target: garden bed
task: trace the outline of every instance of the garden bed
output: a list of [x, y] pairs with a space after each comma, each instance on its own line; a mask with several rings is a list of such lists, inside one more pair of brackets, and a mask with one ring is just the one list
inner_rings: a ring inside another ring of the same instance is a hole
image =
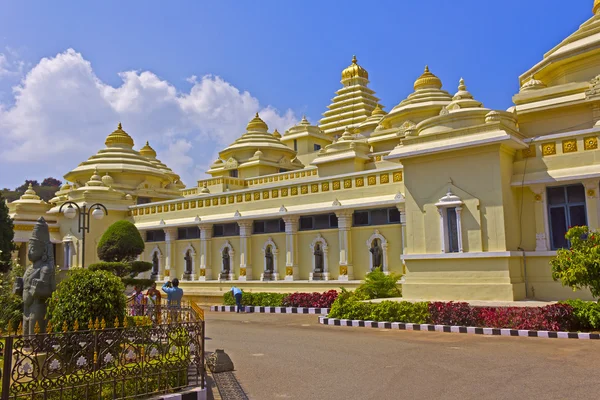
[[[242, 292], [242, 305], [247, 306], [259, 307], [310, 308], [328, 309], [337, 298], [338, 292], [333, 290], [322, 293], [315, 292], [313, 293], [284, 293]], [[224, 293], [224, 306], [235, 306], [235, 300], [230, 292]]]

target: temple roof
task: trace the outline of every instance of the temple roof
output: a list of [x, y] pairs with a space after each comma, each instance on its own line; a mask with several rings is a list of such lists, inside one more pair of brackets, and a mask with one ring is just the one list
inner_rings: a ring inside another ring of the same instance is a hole
[[375, 92], [368, 87], [368, 74], [366, 70], [358, 64], [355, 55], [351, 65], [342, 71], [342, 80], [343, 88], [337, 91], [335, 96], [319, 123], [319, 128], [327, 135], [332, 137], [341, 135], [346, 128], [353, 129], [357, 127], [370, 116], [380, 100], [374, 96]]

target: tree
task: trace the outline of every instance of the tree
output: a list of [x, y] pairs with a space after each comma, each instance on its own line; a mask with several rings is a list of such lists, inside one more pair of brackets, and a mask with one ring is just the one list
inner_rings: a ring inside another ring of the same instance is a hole
[[42, 181], [41, 186], [58, 187], [60, 187], [62, 183], [61, 181], [51, 177], [48, 177]]
[[0, 194], [0, 272], [6, 272], [10, 270], [12, 252], [15, 248], [13, 241], [14, 235], [12, 219], [9, 216], [8, 211], [8, 207], [1, 193]]
[[570, 249], [557, 249], [557, 255], [550, 263], [552, 267], [552, 276], [555, 281], [561, 280], [563, 286], [569, 286], [575, 291], [585, 288], [589, 289], [592, 295], [596, 298], [600, 297], [600, 234], [591, 230], [586, 226], [577, 226], [569, 229], [565, 236], [570, 244]]
[[110, 226], [102, 236], [99, 242], [97, 250], [98, 256], [103, 262], [90, 265], [88, 269], [110, 271], [121, 279], [125, 285], [138, 285], [144, 287], [150, 286], [154, 281], [150, 279], [143, 279], [135, 278], [138, 274], [149, 271], [152, 267], [152, 262], [134, 261], [145, 250], [145, 244], [139, 232], [133, 223], [125, 220], [121, 220], [116, 222]]

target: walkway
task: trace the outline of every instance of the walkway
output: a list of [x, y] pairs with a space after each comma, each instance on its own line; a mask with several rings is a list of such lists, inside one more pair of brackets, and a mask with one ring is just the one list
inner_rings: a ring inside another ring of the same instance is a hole
[[316, 315], [207, 313], [207, 351], [224, 348], [235, 364], [237, 378], [250, 399], [258, 400], [281, 399], [365, 399], [392, 400], [417, 398], [426, 399], [568, 399], [573, 400], [594, 398], [600, 390], [600, 383], [591, 372], [600, 352], [600, 341], [493, 337], [427, 332], [417, 332], [356, 328], [338, 328], [318, 325]]

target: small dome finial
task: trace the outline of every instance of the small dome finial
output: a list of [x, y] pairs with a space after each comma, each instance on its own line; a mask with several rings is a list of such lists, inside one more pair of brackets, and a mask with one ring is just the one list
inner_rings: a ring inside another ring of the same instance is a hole
[[440, 79], [432, 73], [430, 71], [428, 65], [426, 65], [424, 71], [420, 77], [415, 81], [414, 86], [415, 91], [419, 89], [427, 88], [432, 89], [441, 89], [442, 83]]
[[353, 55], [352, 62], [353, 64], [357, 64], [357, 59], [356, 55]]
[[461, 91], [466, 91], [467, 88], [466, 87], [464, 79], [461, 76], [459, 83], [458, 90]]
[[118, 124], [118, 125], [117, 129], [120, 130], [122, 130], [122, 125], [120, 121]]
[[259, 118], [259, 113], [257, 112], [256, 111], [255, 118]]

